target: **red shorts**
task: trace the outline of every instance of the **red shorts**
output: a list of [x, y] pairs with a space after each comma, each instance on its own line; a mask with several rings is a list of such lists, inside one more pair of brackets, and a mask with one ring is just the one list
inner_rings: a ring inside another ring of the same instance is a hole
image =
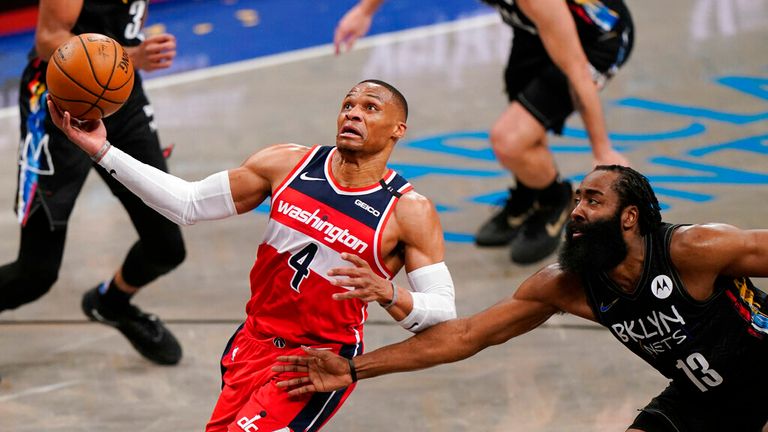
[[[259, 431], [292, 432], [317, 431], [331, 418], [351, 393], [355, 385], [330, 393], [313, 393], [291, 398], [285, 389], [276, 387], [277, 382], [300, 375], [296, 373], [282, 373], [270, 371], [279, 355], [304, 355], [300, 346], [287, 344], [279, 337], [263, 339], [255, 338], [241, 327], [235, 333], [226, 348], [221, 361], [222, 373], [222, 390], [205, 432], [254, 432]], [[312, 346], [328, 349], [347, 358], [360, 353], [360, 346], [335, 344]]]

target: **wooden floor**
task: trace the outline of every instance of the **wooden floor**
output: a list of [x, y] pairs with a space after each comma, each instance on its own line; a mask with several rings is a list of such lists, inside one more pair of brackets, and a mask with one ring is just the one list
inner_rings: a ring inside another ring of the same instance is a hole
[[[164, 144], [177, 144], [170, 165], [174, 174], [191, 181], [240, 164], [251, 153], [273, 143], [333, 144], [337, 111], [343, 94], [361, 79], [375, 77], [394, 83], [407, 96], [411, 109], [408, 137], [394, 153], [392, 164], [438, 205], [448, 238], [447, 261], [455, 279], [459, 314], [472, 314], [513, 292], [520, 281], [551, 259], [530, 267], [510, 264], [507, 249], [477, 249], [469, 240], [480, 222], [494, 212], [489, 202], [508, 185], [509, 178], [489, 156], [485, 133], [506, 105], [501, 76], [509, 43], [508, 29], [495, 18], [482, 17], [366, 40], [353, 53], [336, 58], [328, 47], [151, 80], [148, 87]], [[113, 272], [136, 237], [125, 214], [96, 175], [90, 177], [71, 219], [65, 259], [59, 281], [45, 298], [0, 316], [0, 431], [202, 431], [220, 387], [218, 358], [230, 334], [244, 318], [244, 306], [249, 296], [247, 276], [267, 218], [260, 212], [184, 229], [189, 258], [180, 268], [144, 289], [135, 302], [165, 319], [184, 345], [185, 357], [177, 367], [157, 367], [140, 358], [115, 330], [86, 322], [78, 307], [82, 293]], [[768, 38], [768, 7], [762, 1], [651, 0], [632, 3], [637, 30], [636, 48], [628, 64], [602, 94], [613, 142], [623, 149], [635, 167], [649, 175], [665, 207], [665, 219], [674, 222], [725, 221], [744, 228], [766, 227], [768, 188], [768, 66], [765, 43]], [[332, 431], [623, 431], [645, 403], [663, 389], [666, 380], [618, 344], [607, 331], [574, 317], [558, 316], [536, 331], [460, 363], [363, 382], [325, 430]], [[0, 116], [0, 204], [0, 263], [15, 259], [19, 231], [13, 213], [18, 117]], [[568, 123], [570, 134], [551, 139], [562, 174], [575, 179], [587, 171], [591, 162], [578, 117]], [[402, 339], [408, 335], [373, 306], [365, 336], [368, 350]]]

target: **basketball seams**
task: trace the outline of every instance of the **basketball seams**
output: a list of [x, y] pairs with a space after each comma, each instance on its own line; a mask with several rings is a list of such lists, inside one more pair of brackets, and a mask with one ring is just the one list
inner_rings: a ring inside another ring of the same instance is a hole
[[[103, 87], [105, 93], [109, 89], [109, 85], [113, 77], [114, 77], [118, 59], [118, 54], [117, 43], [112, 39], [113, 53], [113, 62], [109, 76], [106, 83]], [[103, 92], [102, 95], [103, 97]]]
[[[71, 112], [74, 118], [89, 119], [102, 118], [116, 112], [131, 97], [135, 76], [135, 70], [121, 45], [107, 36], [85, 33], [74, 37], [57, 49], [58, 55], [52, 56], [53, 60], [48, 66], [49, 75], [46, 80], [49, 92], [59, 106]], [[110, 88], [119, 77], [125, 80], [114, 88]], [[112, 43], [112, 53], [108, 52], [107, 41]], [[129, 68], [121, 67], [124, 59]], [[108, 57], [110, 54], [114, 56], [110, 64]], [[106, 83], [101, 80], [101, 76], [104, 76]], [[57, 93], [61, 93], [65, 97], [60, 97]], [[67, 51], [58, 51], [63, 48]]]
[[[88, 66], [97, 84], [102, 87], [101, 94], [97, 95], [98, 99], [94, 101], [91, 108], [87, 111], [83, 115], [87, 114], [93, 107], [97, 106], [98, 102], [102, 99], [104, 94], [106, 90], [105, 86], [101, 83], [98, 77], [94, 68], [92, 60], [90, 54], [84, 41], [82, 35], [78, 35], [78, 39], [82, 46], [85, 55], [87, 59]], [[110, 74], [110, 80], [112, 74], [114, 70]]]
[[[70, 82], [75, 84], [82, 89], [87, 93], [92, 95], [98, 98], [98, 95], [94, 93], [89, 89], [77, 81], [68, 73], [64, 69], [59, 63], [55, 55], [51, 57], [53, 59], [53, 63], [57, 70], [69, 80]], [[76, 116], [72, 113], [73, 117], [77, 118], [84, 115], [91, 110], [94, 104], [92, 101], [74, 100], [76, 102], [87, 104], [91, 104], [91, 108], [86, 109], [83, 113]], [[50, 94], [58, 99], [63, 101], [67, 101], [66, 99], [58, 97], [47, 85], [48, 90]]]
[[72, 82], [85, 91], [90, 94], [94, 96], [98, 97], [99, 95], [73, 78], [74, 77], [70, 74], [60, 65], [55, 56], [51, 56], [54, 60], [54, 64], [58, 70]]

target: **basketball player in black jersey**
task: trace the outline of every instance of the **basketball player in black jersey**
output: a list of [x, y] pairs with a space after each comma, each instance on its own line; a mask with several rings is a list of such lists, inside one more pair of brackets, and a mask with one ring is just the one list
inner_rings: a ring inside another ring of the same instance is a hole
[[[68, 221], [78, 195], [92, 166], [127, 211], [139, 237], [114, 273], [83, 296], [82, 309], [89, 318], [117, 328], [143, 356], [158, 364], [175, 364], [181, 359], [181, 348], [176, 339], [156, 316], [145, 313], [130, 303], [131, 297], [142, 287], [176, 267], [184, 260], [185, 250], [180, 229], [147, 206], [78, 149], [51, 122], [45, 101], [47, 94], [45, 80], [47, 61], [56, 48], [74, 35], [93, 32], [108, 35], [125, 47], [137, 69], [148, 71], [170, 67], [176, 53], [175, 37], [166, 33], [145, 38], [142, 31], [149, 1], [145, 0], [40, 0], [34, 49], [22, 77], [20, 93], [21, 134], [18, 187], [16, 212], [22, 229], [17, 261], [0, 266], [0, 311], [16, 308], [45, 295], [57, 279], [62, 260]], [[142, 161], [165, 171], [167, 167], [156, 130], [151, 107], [142, 87], [141, 75], [137, 73], [132, 93], [121, 110], [104, 120], [113, 144]]]
[[[633, 45], [633, 21], [623, 0], [482, 0], [498, 10], [503, 20], [512, 27], [514, 37], [504, 77], [509, 104], [490, 130], [491, 145], [499, 162], [514, 175], [516, 186], [510, 193], [503, 208], [480, 227], [474, 239], [479, 246], [510, 246], [511, 261], [522, 263], [536, 262], [548, 256], [557, 249], [572, 201], [571, 183], [560, 178], [553, 156], [547, 145], [547, 131], [562, 134], [565, 120], [576, 109], [580, 113], [591, 143], [595, 165], [606, 164], [628, 165], [627, 160], [613, 148], [608, 137], [598, 92], [627, 60]], [[333, 39], [338, 53], [343, 44], [349, 47], [369, 29], [373, 15], [384, 0], [360, 0], [339, 22]]]
[[357, 379], [368, 378], [388, 373], [415, 370], [468, 358], [484, 348], [504, 342], [539, 326], [555, 313], [566, 312], [596, 322], [608, 328], [618, 340], [670, 380], [669, 386], [643, 409], [628, 430], [650, 432], [761, 432], [768, 422], [768, 376], [762, 367], [768, 357], [768, 309], [766, 295], [754, 287], [748, 277], [768, 277], [768, 230], [742, 230], [727, 224], [673, 225], [662, 223], [657, 199], [646, 178], [630, 168], [615, 165], [599, 166], [587, 175], [576, 192], [576, 206], [567, 225], [566, 240], [557, 264], [547, 266], [523, 282], [514, 294], [482, 312], [469, 317], [447, 321], [405, 341], [357, 357], [351, 362], [320, 351], [307, 350], [308, 357], [281, 357], [273, 370], [309, 372], [308, 376], [280, 383], [294, 394], [345, 387]]

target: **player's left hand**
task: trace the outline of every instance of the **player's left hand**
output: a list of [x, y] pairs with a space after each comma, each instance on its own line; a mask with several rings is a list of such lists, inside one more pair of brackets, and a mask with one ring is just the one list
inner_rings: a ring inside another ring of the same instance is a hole
[[330, 270], [327, 275], [337, 277], [332, 282], [334, 285], [354, 288], [346, 293], [338, 293], [332, 295], [335, 300], [343, 300], [356, 298], [366, 302], [371, 302], [376, 301], [383, 304], [391, 301], [393, 294], [393, 290], [391, 282], [375, 274], [366, 261], [355, 255], [347, 253], [342, 253], [341, 257], [355, 266], [349, 267], [334, 268]]

